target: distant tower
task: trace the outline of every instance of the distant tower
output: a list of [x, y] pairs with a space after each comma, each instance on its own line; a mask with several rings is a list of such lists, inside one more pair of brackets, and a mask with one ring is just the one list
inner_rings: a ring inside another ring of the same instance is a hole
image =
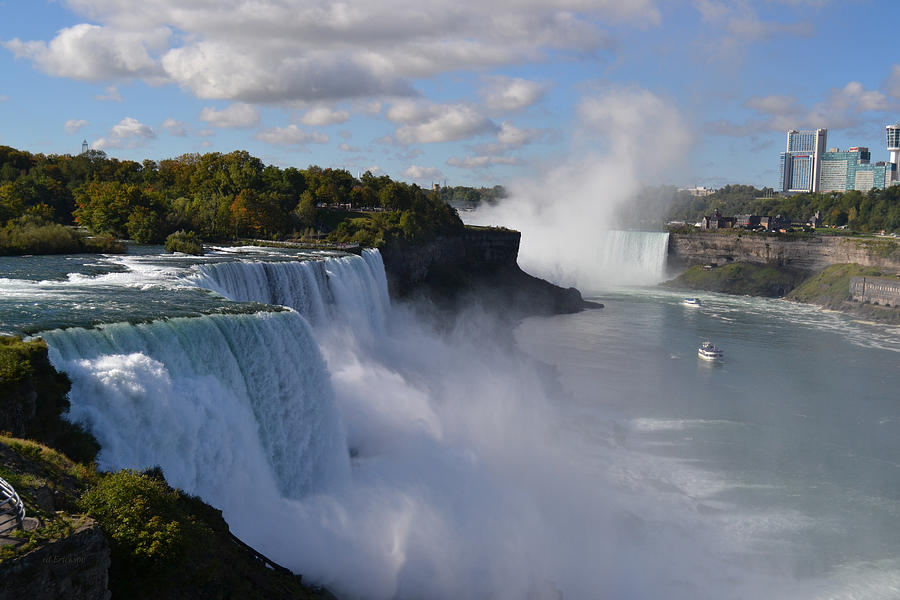
[[898, 163], [900, 163], [900, 124], [895, 124], [886, 126], [887, 149], [890, 154], [889, 162], [893, 164], [893, 170], [891, 180], [897, 180], [897, 170], [900, 166]]
[[85, 154], [88, 150], [88, 144], [86, 140], [84, 140], [82, 144], [81, 150], [81, 154]]

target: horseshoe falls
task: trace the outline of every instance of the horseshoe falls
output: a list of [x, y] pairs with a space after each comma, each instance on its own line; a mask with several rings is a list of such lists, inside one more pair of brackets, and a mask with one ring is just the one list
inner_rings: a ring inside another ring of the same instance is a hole
[[[72, 379], [70, 419], [84, 424], [101, 442], [103, 469], [161, 467], [169, 481], [220, 509], [237, 536], [278, 562], [347, 599], [437, 598], [580, 599], [894, 598], [900, 582], [900, 476], [892, 457], [900, 456], [900, 412], [896, 405], [900, 343], [898, 332], [782, 301], [708, 294], [699, 310], [684, 308], [679, 294], [647, 287], [623, 287], [600, 277], [598, 256], [572, 266], [575, 278], [597, 278], [604, 310], [531, 318], [514, 325], [473, 308], [431, 324], [413, 307], [389, 301], [381, 255], [339, 256], [254, 248], [220, 249], [202, 258], [167, 255], [149, 249], [124, 257], [24, 257], [0, 276], [0, 329], [46, 338], [54, 364]], [[609, 253], [631, 247], [641, 260], [609, 259], [608, 268], [645, 281], [657, 276], [664, 239], [625, 234], [609, 243]], [[696, 359], [697, 341], [708, 337], [726, 351], [722, 365], [706, 364]]]
[[596, 262], [595, 279], [608, 283], [632, 285], [654, 285], [664, 280], [666, 273], [666, 263], [669, 233], [663, 232], [626, 231], [611, 230], [601, 233], [594, 256]]

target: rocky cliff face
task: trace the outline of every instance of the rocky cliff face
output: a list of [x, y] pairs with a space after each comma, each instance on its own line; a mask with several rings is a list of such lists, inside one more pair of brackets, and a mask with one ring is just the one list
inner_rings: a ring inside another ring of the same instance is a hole
[[900, 242], [889, 239], [838, 237], [821, 236], [817, 237], [791, 238], [775, 236], [724, 234], [672, 234], [669, 238], [668, 261], [669, 269], [673, 271], [683, 270], [690, 266], [714, 263], [720, 265], [736, 262], [776, 265], [811, 272], [818, 272], [831, 265], [849, 263], [900, 271]]
[[34, 600], [54, 600], [61, 598], [76, 600], [108, 600], [111, 596], [108, 586], [108, 571], [110, 564], [110, 549], [107, 541], [96, 522], [85, 517], [82, 523], [72, 534], [57, 541], [42, 546], [20, 557], [4, 561], [0, 567], [0, 598], [26, 598]]
[[565, 289], [522, 272], [517, 263], [521, 233], [504, 229], [468, 227], [461, 235], [439, 237], [425, 244], [415, 245], [400, 241], [392, 241], [381, 249], [390, 290], [393, 297], [423, 296], [440, 306], [452, 307], [463, 298], [477, 298], [491, 307], [512, 315], [566, 313], [597, 305], [584, 302], [579, 291], [573, 288]]
[[84, 462], [91, 462], [100, 448], [95, 439], [79, 426], [65, 420], [60, 416], [70, 407], [67, 395], [70, 385], [68, 378], [54, 369], [48, 359], [46, 344], [41, 340], [25, 342], [15, 337], [0, 336], [0, 431], [10, 432], [13, 436], [34, 439], [53, 447], [59, 448], [71, 458]]

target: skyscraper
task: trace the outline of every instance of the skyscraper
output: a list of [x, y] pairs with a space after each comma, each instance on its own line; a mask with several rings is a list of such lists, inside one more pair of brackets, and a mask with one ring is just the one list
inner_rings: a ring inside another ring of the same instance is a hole
[[858, 166], [869, 164], [871, 155], [867, 147], [855, 147], [845, 151], [841, 151], [837, 148], [833, 148], [822, 154], [819, 187], [819, 191], [823, 192], [840, 191], [840, 192], [855, 189], [856, 173]]
[[779, 186], [780, 191], [793, 193], [800, 192], [819, 192], [819, 183], [822, 153], [825, 149], [827, 134], [826, 129], [800, 131], [796, 130], [787, 131], [787, 140], [786, 151], [780, 155]]
[[862, 147], [853, 147], [846, 151], [841, 151], [834, 148], [822, 154], [819, 192], [856, 190], [866, 192], [873, 188], [882, 189], [891, 185], [892, 179], [896, 177], [896, 170], [894, 164], [882, 162], [870, 163], [871, 154], [868, 148]]

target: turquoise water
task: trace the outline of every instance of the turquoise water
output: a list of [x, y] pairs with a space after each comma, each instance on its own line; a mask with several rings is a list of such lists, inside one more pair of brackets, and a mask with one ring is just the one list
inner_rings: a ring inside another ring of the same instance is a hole
[[[680, 295], [651, 288], [624, 288], [597, 295], [605, 309], [522, 321], [511, 334], [504, 324], [473, 310], [435, 329], [388, 299], [380, 255], [352, 257], [257, 248], [216, 250], [207, 257], [174, 256], [146, 247], [124, 256], [24, 257], [0, 261], [0, 331], [45, 334], [54, 361], [73, 381], [71, 418], [86, 425], [103, 443], [102, 468], [162, 466], [170, 481], [222, 509], [233, 531], [271, 557], [348, 598], [554, 598], [557, 590], [567, 598], [896, 598], [900, 579], [900, 332], [784, 301], [706, 294], [701, 309], [682, 306]], [[725, 350], [722, 363], [700, 361], [695, 350], [707, 338]]]
[[198, 287], [192, 279], [198, 276], [198, 266], [239, 261], [288, 261], [325, 258], [336, 254], [260, 248], [219, 248], [202, 257], [162, 253], [162, 247], [133, 247], [127, 255], [87, 255], [0, 257], [0, 333], [32, 334], [57, 327], [88, 326], [121, 321], [140, 322], [169, 317], [194, 316], [218, 312], [255, 312], [269, 308], [260, 304], [231, 302], [208, 290]]
[[[638, 289], [604, 295], [605, 310], [527, 321], [517, 331], [518, 343], [534, 356], [555, 366], [570, 395], [563, 401], [585, 436], [612, 420], [616, 423], [615, 441], [620, 447], [658, 459], [657, 488], [690, 500], [711, 526], [766, 565], [793, 581], [795, 597], [895, 597], [900, 574], [900, 332], [786, 301], [707, 294], [700, 309], [681, 305], [681, 297], [673, 293]], [[697, 360], [696, 347], [709, 338], [726, 352], [721, 365]]]

